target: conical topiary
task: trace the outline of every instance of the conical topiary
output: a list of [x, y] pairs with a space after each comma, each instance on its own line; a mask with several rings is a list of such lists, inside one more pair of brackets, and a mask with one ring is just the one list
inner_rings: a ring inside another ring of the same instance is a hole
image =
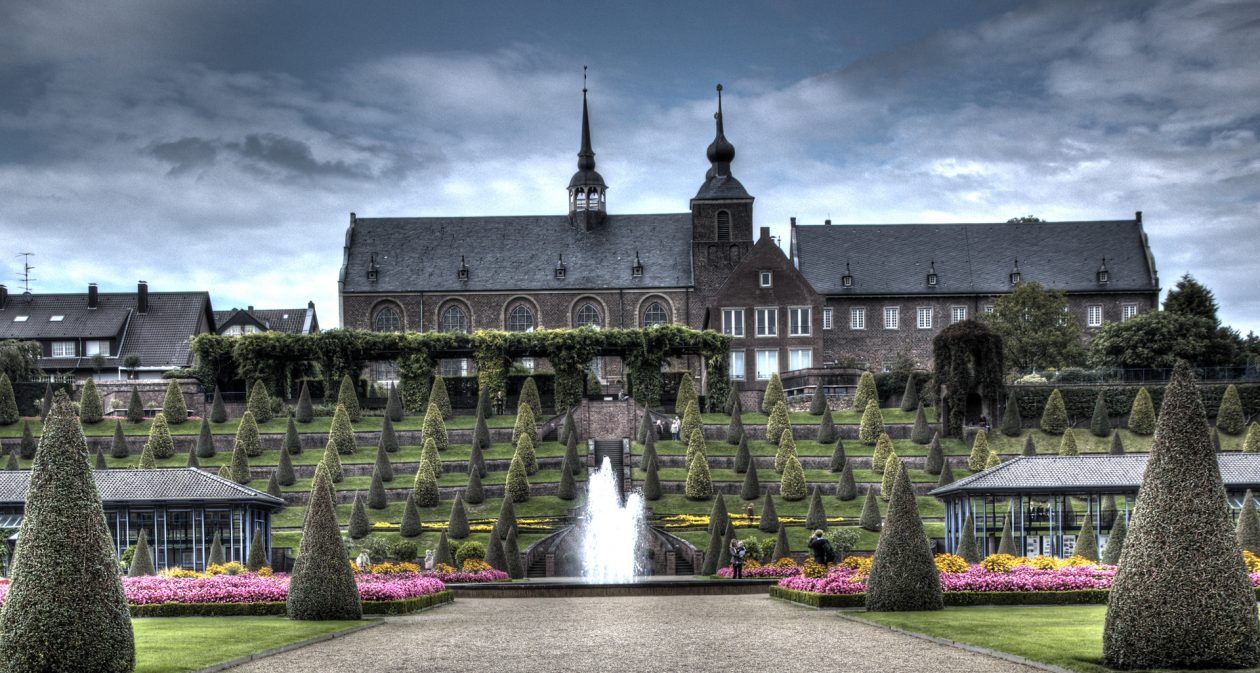
[[1148, 390], [1144, 387], [1139, 389], [1135, 396], [1127, 423], [1128, 429], [1135, 434], [1145, 436], [1151, 436], [1155, 430], [1156, 419], [1152, 400]]
[[787, 534], [787, 530], [786, 526], [781, 526], [777, 529], [776, 540], [772, 553], [772, 557], [776, 559], [787, 558], [791, 558], [791, 550]]
[[1000, 457], [995, 451], [991, 449], [987, 460], [985, 464], [985, 469], [989, 469], [997, 466], [1002, 462]]
[[216, 385], [209, 417], [210, 422], [217, 424], [226, 422], [228, 419], [228, 415], [222, 399], [222, 388]]
[[574, 476], [579, 475], [582, 471], [581, 461], [578, 455], [577, 448], [577, 441], [576, 431], [569, 434], [566, 442], [565, 459], [569, 464], [570, 473]]
[[378, 448], [382, 450], [386, 453], [394, 453], [398, 451], [399, 447], [392, 420], [387, 416], [383, 419], [383, 425], [381, 434], [378, 440]]
[[8, 457], [5, 468], [8, 471], [15, 471], [20, 469], [17, 451], [11, 449], [8, 453]]
[[841, 473], [837, 490], [837, 499], [843, 501], [851, 501], [857, 498], [856, 484], [851, 463], [846, 463]]
[[644, 449], [641, 457], [640, 458], [640, 466], [645, 466], [650, 461], [656, 459], [657, 453], [654, 440], [649, 439], [649, 441], [644, 445]]
[[466, 539], [470, 534], [470, 528], [462, 494], [458, 492], [452, 504], [451, 512], [448, 520], [447, 535], [452, 539]]
[[275, 473], [274, 469], [268, 480], [265, 491], [268, 494], [278, 498], [283, 498], [283, 494], [277, 479], [276, 471]]
[[704, 426], [698, 405], [694, 403], [689, 403], [687, 409], [682, 418], [680, 437], [685, 439], [693, 437], [696, 432], [700, 432], [703, 437]]
[[695, 430], [688, 436], [690, 439], [687, 444], [686, 460], [689, 465], [691, 461], [697, 454], [707, 456], [707, 449], [703, 434], [701, 430]]
[[1067, 428], [1063, 433], [1058, 451], [1058, 455], [1063, 456], [1076, 456], [1080, 454], [1073, 429]]
[[730, 551], [735, 539], [735, 533], [732, 523], [728, 521], [721, 539], [720, 549], [716, 564], [718, 568], [725, 568], [729, 566], [731, 558]]
[[1023, 420], [1013, 389], [1008, 395], [1000, 427], [1000, 431], [1004, 434], [1010, 437], [1017, 437], [1023, 431]]
[[651, 413], [646, 411], [642, 416], [638, 428], [636, 438], [640, 444], [644, 444], [648, 441], [648, 437], [656, 432]]
[[687, 477], [685, 485], [685, 494], [688, 499], [695, 500], [706, 500], [713, 496], [713, 491], [707, 459], [703, 452], [699, 452], [689, 461]]
[[135, 664], [133, 631], [116, 559], [112, 534], [107, 525], [96, 484], [85, 457], [87, 448], [73, 405], [63, 392], [55, 397], [53, 406], [46, 420], [32, 470], [12, 567], [10, 588], [0, 615], [0, 660], [10, 673], [37, 673], [49, 671], [89, 671], [105, 673], [130, 673]]
[[1239, 514], [1236, 530], [1236, 535], [1240, 548], [1245, 551], [1249, 551], [1254, 554], [1260, 554], [1260, 520], [1251, 489], [1247, 490], [1244, 497], [1244, 502]]
[[293, 485], [296, 481], [296, 476], [291, 459], [287, 452], [281, 451], [279, 457], [277, 469], [277, 480], [280, 486], [288, 486]]
[[872, 454], [872, 471], [876, 474], [883, 474], [884, 466], [889, 456], [893, 454], [893, 443], [887, 433], [881, 433], [876, 442], [874, 450]]
[[[332, 446], [334, 451], [340, 455], [353, 455], [357, 450], [350, 412], [341, 404], [337, 405], [330, 427], [328, 445]], [[334, 483], [340, 482], [338, 479], [334, 479]]]
[[346, 547], [343, 543], [334, 504], [334, 487], [325, 468], [317, 466], [313, 481], [296, 565], [290, 578], [287, 606], [287, 614], [290, 619], [306, 620], [361, 619], [362, 607], [357, 586], [350, 565]]
[[1017, 553], [1012, 526], [1012, 518], [1009, 512], [1003, 519], [1003, 525], [997, 553], [1016, 556], [1022, 555]]
[[790, 430], [790, 423], [788, 414], [785, 403], [780, 402], [774, 406], [767, 422], [767, 440], [777, 445], [780, 438], [784, 432]]
[[1109, 453], [1113, 455], [1123, 455], [1125, 451], [1120, 432], [1115, 432], [1112, 436], [1110, 444]]
[[935, 432], [928, 446], [927, 455], [925, 461], [925, 472], [934, 475], [939, 475], [943, 467], [945, 460], [943, 449], [940, 442], [939, 432]]
[[519, 396], [518, 404], [525, 404], [529, 406], [534, 418], [537, 419], [542, 417], [542, 406], [538, 388], [536, 383], [532, 377], [527, 377], [522, 386]]
[[574, 419], [571, 411], [567, 411], [565, 415], [565, 420], [562, 429], [563, 438], [560, 440], [567, 445], [571, 443], [575, 445], [578, 438], [578, 433]]
[[780, 526], [772, 495], [768, 491], [765, 495], [762, 509], [758, 524], [758, 530], [769, 533], [778, 531]]
[[198, 438], [195, 447], [195, 453], [198, 458], [208, 458], [213, 457], [216, 453], [211, 425], [207, 419], [203, 418], [199, 430]]
[[435, 564], [442, 564], [454, 567], [455, 563], [454, 558], [451, 551], [447, 533], [444, 530], [440, 535], [436, 551], [434, 557]]
[[788, 501], [803, 500], [806, 496], [806, 486], [802, 466], [794, 453], [788, 457], [784, 465], [783, 473], [780, 483], [780, 497]]
[[506, 531], [511, 528], [517, 527], [517, 521], [514, 504], [510, 498], [504, 498], [501, 502], [501, 508], [496, 523], [495, 528], [497, 536], [501, 539], [506, 536]]
[[561, 475], [557, 495], [561, 500], [572, 501], [576, 496], [576, 485], [569, 458], [567, 456], [562, 460], [561, 469]]
[[503, 542], [503, 548], [506, 570], [510, 578], [515, 580], [524, 579], [525, 575], [517, 538], [516, 528], [512, 526], [509, 530]]
[[951, 464], [948, 460], [945, 460], [937, 483], [937, 487], [944, 486], [954, 482], [955, 480]]
[[1052, 391], [1047, 400], [1040, 423], [1041, 430], [1049, 434], [1061, 434], [1068, 428], [1068, 420], [1065, 405], [1060, 391], [1056, 388]]
[[[528, 501], [530, 497], [530, 486], [525, 465], [525, 459], [519, 448], [513, 457], [506, 477], [505, 488], [505, 498], [509, 498], [513, 503], [520, 503]], [[528, 436], [522, 436], [522, 445], [528, 442]]]
[[128, 569], [128, 577], [138, 577], [156, 575], [153, 554], [148, 543], [147, 530], [142, 528], [139, 532], [131, 563]]
[[798, 456], [797, 451], [792, 431], [790, 428], [784, 430], [779, 439], [774, 463], [776, 471], [782, 472], [785, 468], [789, 458]]
[[394, 423], [401, 422], [404, 418], [404, 409], [401, 398], [396, 385], [391, 383], [389, 389], [385, 417]]
[[757, 500], [760, 496], [760, 483], [757, 468], [755, 463], [750, 463], [746, 471], [743, 483], [741, 487], [741, 498], [744, 500]]
[[221, 531], [216, 529], [210, 549], [207, 556], [207, 566], [216, 565], [224, 565], [226, 561], [221, 539]]
[[871, 400], [864, 408], [859, 431], [859, 442], [872, 447], [876, 443], [880, 435], [885, 434], [885, 426], [881, 410], [875, 400]]
[[248, 457], [250, 446], [259, 442], [257, 427], [254, 422], [252, 412], [246, 411], [242, 417], [234, 443], [230, 464], [226, 466], [231, 479], [241, 484], [248, 484], [251, 480]]
[[1022, 450], [1022, 455], [1027, 456], [1035, 456], [1037, 453], [1035, 442], [1031, 433], [1025, 437]]
[[916, 415], [911, 438], [913, 442], [921, 445], [925, 445], [929, 443], [933, 436], [933, 432], [927, 422], [923, 406], [920, 404], [917, 409]]
[[732, 390], [728, 395], [726, 405], [724, 411], [729, 416], [742, 416], [743, 410], [739, 394]]
[[153, 457], [157, 459], [165, 459], [174, 455], [173, 440], [169, 431], [164, 412], [158, 412], [151, 425], [148, 440], [144, 446], [144, 450], [152, 453]]
[[395, 475], [392, 464], [388, 456], [388, 453], [383, 446], [378, 446], [377, 453], [374, 465], [374, 472], [379, 471], [382, 482], [393, 482]]
[[838, 440], [838, 435], [835, 428], [834, 421], [830, 408], [829, 407], [824, 410], [818, 431], [817, 442], [820, 444], [828, 444]]
[[103, 411], [101, 398], [98, 392], [93, 378], [90, 377], [85, 380], [80, 396], [80, 418], [83, 424], [92, 424], [99, 423], [102, 419]]
[[144, 406], [137, 387], [133, 386], [129, 400], [126, 417], [129, 423], [142, 423], [145, 417]]
[[827, 515], [819, 488], [816, 485], [813, 490], [805, 522], [805, 528], [811, 531], [820, 529], [826, 531], [828, 528]]
[[[108, 466], [105, 455], [102, 449], [98, 447], [95, 456], [95, 460], [94, 469], [101, 470], [108, 469]], [[193, 463], [188, 465], [190, 467], [199, 467], [199, 465], [195, 464], [195, 454], [190, 453], [190, 460]]]
[[990, 448], [985, 431], [982, 429], [977, 432], [973, 442], [972, 449], [968, 459], [968, 469], [973, 472], [977, 472], [983, 470], [988, 458]]
[[897, 474], [897, 470], [903, 465], [895, 452], [889, 454], [882, 473], [880, 497], [885, 500], [890, 500], [893, 485]]
[[535, 448], [535, 444], [533, 438], [528, 434], [523, 434], [516, 445], [516, 449], [515, 453], [521, 457], [522, 463], [526, 474], [531, 475], [536, 474], [539, 468]]
[[177, 381], [172, 379], [169, 383], [164, 397], [163, 412], [168, 423], [174, 425], [178, 425], [186, 422], [188, 415], [188, 411], [185, 399]]
[[1097, 562], [1099, 558], [1094, 516], [1093, 512], [1087, 512], [1077, 535], [1073, 551], [1073, 556], [1079, 556], [1088, 560]]
[[939, 573], [932, 556], [930, 543], [924, 529], [910, 481], [904, 467], [890, 463], [890, 468], [897, 470], [885, 523], [881, 532], [867, 584], [866, 607], [867, 611], [918, 611], [943, 609], [943, 599]]
[[246, 569], [252, 572], [256, 572], [264, 567], [268, 566], [266, 551], [266, 542], [265, 537], [262, 532], [261, 527], [256, 526], [254, 529], [247, 557]]
[[712, 532], [716, 527], [719, 531], [723, 530], [729, 518], [729, 514], [723, 494], [718, 494], [711, 509], [709, 520], [706, 530]]
[[6, 373], [0, 373], [0, 425], [11, 425], [20, 420], [20, 413], [17, 406], [15, 394], [12, 383]]
[[483, 449], [479, 443], [473, 442], [469, 460], [469, 471], [477, 473], [477, 477], [483, 477], [487, 474], [487, 470], [484, 458]]
[[[28, 421], [23, 421], [23, 432], [18, 449], [19, 454], [23, 459], [30, 460], [34, 458], [38, 445], [35, 440]], [[124, 440], [124, 450], [126, 447]], [[124, 452], [124, 458], [127, 453]]]
[[1115, 521], [1112, 527], [1106, 544], [1100, 556], [1101, 563], [1109, 565], [1117, 565], [1123, 550], [1124, 541], [1127, 534], [1127, 524], [1124, 516], [1117, 516]]
[[314, 410], [307, 381], [303, 381], [300, 391], [297, 405], [295, 411], [294, 417], [297, 423], [307, 424], [312, 422], [314, 417]]
[[842, 471], [848, 462], [842, 438], [836, 438], [828, 469], [833, 473]]
[[733, 445], [738, 444], [745, 439], [745, 432], [741, 415], [734, 415], [730, 417], [726, 435], [726, 442]]
[[679, 379], [679, 383], [676, 396], [674, 413], [678, 415], [684, 414], [689, 403], [697, 400], [694, 383], [689, 373], [684, 373]]
[[[1239, 668], [1260, 665], [1260, 623], [1257, 619], [1255, 595], [1237, 541], [1218, 464], [1206, 433], [1206, 414], [1188, 363], [1178, 362], [1163, 397], [1157, 429], [1110, 596], [1103, 636], [1104, 665], [1114, 668]], [[1166, 633], [1177, 633], [1177, 638], [1162, 638]]]
[[358, 423], [361, 419], [361, 407], [356, 388], [349, 374], [345, 374], [341, 380], [338, 392], [337, 401], [339, 406], [344, 407], [351, 423]]
[[381, 467], [378, 463], [374, 467], [371, 479], [368, 496], [366, 503], [368, 507], [377, 510], [385, 509], [388, 504], [388, 496], [384, 484]]
[[1100, 390], [1097, 394], [1090, 427], [1091, 433], [1098, 437], [1107, 437], [1111, 432], [1110, 415], [1107, 407], [1103, 390]]
[[873, 375], [870, 371], [866, 371], [861, 374], [854, 398], [854, 409], [866, 409], [869, 403], [874, 401], [878, 407], [879, 399], [876, 383]]
[[1250, 453], [1260, 452], [1260, 423], [1253, 421], [1250, 425], [1243, 443], [1243, 452]]
[[705, 550], [700, 575], [712, 576], [716, 573], [721, 554], [722, 540], [724, 527], [711, 527], [708, 543]]
[[863, 508], [859, 518], [859, 526], [864, 529], [870, 531], [875, 532], [879, 531], [882, 525], [882, 520], [874, 488], [868, 485], [863, 505]]
[[769, 415], [778, 403], [786, 403], [786, 399], [781, 380], [777, 372], [772, 373], [764, 392], [760, 412]]
[[404, 508], [399, 531], [402, 538], [413, 538], [419, 536], [422, 530], [418, 508], [415, 502], [414, 493], [409, 493], [405, 501]]
[[1245, 418], [1239, 394], [1237, 388], [1234, 384], [1229, 384], [1221, 398], [1216, 418], [1216, 429], [1228, 435], [1241, 435], [1245, 428]]
[[[190, 446], [186, 460], [186, 467], [199, 468], [200, 466], [200, 462], [196, 454], [196, 450], [195, 446]], [[103, 462], [104, 457], [98, 448], [98, 455], [99, 453]]]
[[232, 480], [232, 474], [231, 467], [230, 463], [225, 463], [221, 465], [216, 473], [218, 477], [225, 479]]
[[983, 557], [976, 539], [974, 529], [974, 521], [972, 515], [968, 514], [964, 522], [957, 548], [955, 554], [959, 555], [970, 564], [979, 563]]
[[[512, 439], [512, 446], [515, 447], [519, 441], [520, 435], [525, 434], [535, 438], [537, 434], [536, 419], [529, 404], [522, 403], [518, 406], [516, 420], [513, 428]], [[426, 423], [428, 423], [428, 415], [426, 415]]]
[[649, 459], [645, 475], [643, 490], [643, 496], [646, 501], [658, 501], [662, 496], [662, 492], [658, 472], [657, 462], [654, 456]]
[[476, 470], [471, 470], [469, 474], [469, 480], [463, 495], [466, 503], [471, 504], [480, 504], [484, 502], [484, 491], [480, 476]]
[[439, 502], [439, 490], [436, 477], [433, 472], [430, 464], [421, 461], [414, 479], [412, 493], [414, 501], [417, 507], [436, 507]]
[[809, 414], [815, 416], [822, 416], [828, 408], [826, 396], [822, 385], [816, 385], [813, 392], [809, 409]]
[[248, 411], [252, 412], [257, 423], [264, 423], [272, 419], [272, 408], [270, 395], [266, 387], [261, 380], [256, 380], [252, 386], [248, 395], [246, 407]]
[[43, 399], [41, 407], [40, 419], [46, 419], [51, 411], [52, 405], [53, 405], [54, 395], [50, 380], [46, 385]]
[[899, 407], [902, 411], [908, 412], [913, 410], [921, 404], [918, 393], [918, 384], [916, 374], [910, 373], [907, 377], [901, 400]]

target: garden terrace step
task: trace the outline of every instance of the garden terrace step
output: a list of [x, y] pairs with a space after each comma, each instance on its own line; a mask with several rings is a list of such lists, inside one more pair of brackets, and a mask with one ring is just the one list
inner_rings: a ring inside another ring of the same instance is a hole
[[[342, 468], [344, 476], [371, 476], [375, 463], [343, 463]], [[442, 462], [443, 473], [468, 473], [468, 460], [456, 460]], [[487, 472], [507, 472], [510, 467], [511, 459], [485, 459]], [[391, 462], [394, 472], [400, 475], [414, 475], [418, 468], [418, 462]], [[295, 476], [300, 479], [313, 477], [317, 464], [294, 464], [293, 468]], [[540, 469], [559, 469], [563, 461], [563, 456], [536, 458]], [[274, 466], [259, 466], [250, 468], [251, 476], [257, 479], [268, 479], [275, 468]]]
[[[712, 483], [714, 494], [721, 493], [728, 496], [733, 495], [738, 496], [742, 490], [742, 483], [733, 481], [716, 481]], [[810, 492], [816, 487], [824, 497], [833, 497], [838, 492], [838, 474], [837, 479], [829, 482], [808, 482], [807, 487]], [[685, 481], [665, 481], [660, 482], [662, 494], [685, 494]], [[912, 490], [917, 495], [926, 495], [937, 487], [935, 482], [929, 483], [912, 483]], [[780, 485], [778, 481], [763, 480], [760, 485], [762, 495], [768, 491], [777, 496], [779, 492]], [[877, 494], [881, 486], [877, 483], [858, 484], [858, 499], [864, 497], [866, 488], [874, 488]]]
[[[530, 492], [532, 496], [558, 496], [559, 482], [547, 482], [530, 484]], [[307, 505], [310, 495], [309, 491], [283, 491], [283, 499], [287, 505]], [[385, 488], [387, 502], [404, 502], [413, 489], [409, 486], [405, 488]], [[440, 500], [449, 511], [450, 503], [458, 492], [465, 490], [464, 486], [439, 487]], [[505, 488], [504, 484], [483, 484], [483, 490], [486, 498], [502, 498]], [[352, 503], [359, 490], [337, 488], [335, 498], [338, 503]], [[579, 497], [583, 496], [586, 485], [586, 481], [578, 481], [576, 485]], [[263, 484], [253, 484], [254, 486], [262, 488]], [[367, 489], [361, 489], [365, 496]], [[738, 488], [734, 491], [738, 494]]]
[[[657, 454], [657, 468], [687, 468], [686, 455], [667, 454]], [[804, 469], [828, 469], [830, 465], [830, 456], [797, 456]], [[709, 456], [708, 461], [711, 469], [734, 469], [735, 456]], [[926, 456], [905, 456], [900, 458], [906, 467], [912, 469], [923, 469], [926, 462]], [[852, 462], [854, 469], [871, 469], [872, 458], [868, 456], [848, 456], [847, 460]], [[754, 456], [753, 459], [760, 470], [773, 469], [774, 456]], [[966, 468], [968, 456], [947, 456], [952, 466]], [[637, 454], [633, 460], [634, 466], [643, 470], [642, 454]]]
[[[885, 424], [885, 430], [891, 439], [910, 439], [913, 431], [913, 424], [890, 424]], [[797, 440], [807, 439], [814, 440], [818, 437], [819, 425], [811, 425], [798, 424], [792, 426], [793, 437]], [[706, 440], [726, 440], [728, 424], [704, 424], [704, 432]], [[744, 424], [745, 435], [750, 439], [766, 440], [766, 424]], [[860, 426], [856, 425], [835, 425], [835, 430], [840, 438], [857, 440]]]

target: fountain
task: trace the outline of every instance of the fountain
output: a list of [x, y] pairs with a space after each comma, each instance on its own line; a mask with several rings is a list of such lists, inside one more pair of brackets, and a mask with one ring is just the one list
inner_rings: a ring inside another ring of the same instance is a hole
[[639, 546], [644, 530], [644, 506], [642, 494], [638, 492], [628, 495], [623, 504], [616, 475], [613, 470], [609, 458], [605, 455], [601, 467], [589, 477], [587, 504], [579, 532], [583, 578], [589, 583], [632, 583], [639, 573]]

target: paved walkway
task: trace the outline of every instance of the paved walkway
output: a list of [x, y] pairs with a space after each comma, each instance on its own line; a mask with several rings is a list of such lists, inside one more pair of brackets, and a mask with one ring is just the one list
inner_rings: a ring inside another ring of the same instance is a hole
[[799, 607], [760, 595], [546, 599], [458, 599], [454, 604], [414, 615], [389, 619], [385, 625], [231, 669], [237, 673], [345, 672], [350, 673], [436, 672], [619, 673], [770, 671], [804, 671], [834, 673], [887, 672], [1032, 673], [1034, 669], [841, 619], [836, 614]]

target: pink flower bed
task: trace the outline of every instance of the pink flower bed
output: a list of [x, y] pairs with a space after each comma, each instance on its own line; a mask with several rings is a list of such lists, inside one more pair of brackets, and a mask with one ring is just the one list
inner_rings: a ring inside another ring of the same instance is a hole
[[355, 576], [361, 599], [365, 601], [397, 601], [440, 592], [446, 588], [440, 579], [413, 573], [398, 573], [396, 574], [360, 574]]
[[457, 571], [448, 573], [436, 572], [431, 572], [425, 573], [427, 576], [436, 578], [445, 583], [480, 583], [504, 581], [509, 580], [509, 575], [505, 572], [495, 569], [489, 569], [476, 572], [469, 572]]
[[[784, 578], [798, 576], [802, 570], [799, 566], [789, 567], [777, 567], [773, 565], [765, 565], [751, 569], [744, 569], [742, 574], [743, 578]], [[725, 567], [718, 570], [717, 575], [721, 577], [730, 578], [733, 574], [730, 567]]]

